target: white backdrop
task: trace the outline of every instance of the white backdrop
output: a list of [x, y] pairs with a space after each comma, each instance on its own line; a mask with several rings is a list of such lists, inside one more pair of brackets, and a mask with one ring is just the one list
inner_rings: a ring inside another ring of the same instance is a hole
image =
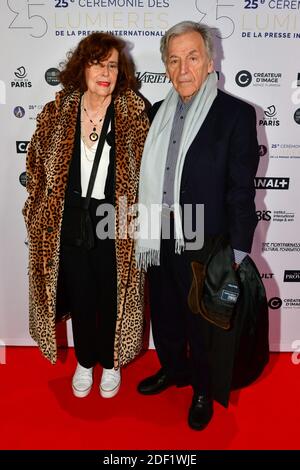
[[21, 212], [26, 196], [24, 185], [26, 146], [34, 130], [36, 116], [46, 102], [52, 100], [58, 88], [55, 70], [64, 59], [67, 51], [75, 46], [81, 38], [93, 31], [108, 31], [127, 39], [136, 65], [137, 76], [141, 81], [141, 91], [151, 103], [164, 98], [170, 86], [164, 74], [164, 68], [159, 56], [159, 41], [165, 30], [179, 21], [190, 20], [206, 23], [217, 28], [216, 41], [217, 52], [216, 69], [219, 73], [219, 87], [253, 104], [256, 108], [261, 158], [256, 180], [257, 190], [256, 202], [259, 219], [252, 255], [259, 268], [268, 294], [270, 319], [270, 342], [272, 350], [293, 350], [300, 335], [300, 258], [300, 210], [299, 206], [300, 162], [300, 71], [299, 54], [300, 32], [300, 1], [290, 0], [109, 0], [0, 0], [0, 39], [1, 49], [0, 72], [0, 138], [1, 146], [0, 169], [0, 344], [19, 345], [33, 344], [28, 334], [27, 263], [26, 233]]

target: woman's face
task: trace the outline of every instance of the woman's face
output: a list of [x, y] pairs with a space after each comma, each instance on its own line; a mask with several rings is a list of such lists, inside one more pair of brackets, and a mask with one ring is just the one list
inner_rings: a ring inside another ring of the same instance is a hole
[[112, 49], [110, 53], [106, 59], [102, 61], [93, 63], [92, 61], [86, 68], [85, 73], [86, 82], [88, 91], [101, 97], [105, 98], [111, 95], [116, 85], [118, 73], [118, 60], [119, 54], [116, 49]]

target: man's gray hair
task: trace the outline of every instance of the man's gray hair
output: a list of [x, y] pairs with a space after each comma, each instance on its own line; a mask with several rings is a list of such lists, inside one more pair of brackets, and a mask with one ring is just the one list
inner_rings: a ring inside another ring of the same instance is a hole
[[207, 25], [191, 21], [183, 21], [173, 26], [168, 30], [166, 32], [162, 38], [160, 44], [160, 49], [162, 60], [165, 64], [167, 59], [167, 52], [170, 39], [177, 36], [187, 33], [192, 32], [198, 32], [202, 36], [205, 46], [209, 60], [212, 60], [214, 55], [213, 29], [208, 26]]

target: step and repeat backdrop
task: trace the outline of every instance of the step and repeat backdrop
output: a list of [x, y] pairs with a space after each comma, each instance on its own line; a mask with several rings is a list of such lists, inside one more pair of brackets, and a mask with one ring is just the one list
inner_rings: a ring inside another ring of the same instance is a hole
[[240, 97], [256, 107], [260, 151], [260, 163], [255, 182], [257, 190], [256, 202], [259, 221], [256, 232], [252, 255], [260, 271], [268, 295], [270, 322], [270, 344], [273, 351], [290, 351], [300, 349], [300, 100], [300, 1], [294, 0], [0, 0], [0, 42], [1, 46], [0, 73], [0, 141], [1, 145], [0, 166], [0, 343], [8, 345], [33, 345], [28, 333], [27, 255], [26, 234], [21, 211], [26, 198], [26, 185], [25, 163], [27, 146], [35, 127], [36, 117], [46, 102], [52, 100], [60, 88], [57, 78], [58, 65], [65, 59], [67, 51], [71, 49], [84, 37], [94, 31], [107, 31], [125, 39], [136, 66], [136, 73], [141, 85], [141, 93], [152, 103], [165, 97], [170, 87], [159, 53], [159, 42], [166, 29], [183, 20], [192, 20], [205, 23], [216, 28], [216, 56], [215, 67], [219, 75], [219, 87], [233, 95]]

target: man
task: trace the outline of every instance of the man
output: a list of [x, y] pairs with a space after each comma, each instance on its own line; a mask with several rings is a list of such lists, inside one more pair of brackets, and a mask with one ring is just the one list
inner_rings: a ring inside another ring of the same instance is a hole
[[[154, 105], [151, 112], [155, 116], [146, 141], [142, 162], [139, 196], [139, 203], [149, 209], [156, 203], [169, 208], [175, 207], [175, 211], [164, 209], [158, 225], [159, 233], [163, 233], [165, 217], [169, 217], [172, 237], [151, 237], [138, 240], [136, 248], [137, 262], [149, 271], [150, 306], [154, 344], [162, 367], [155, 375], [145, 379], [137, 387], [141, 394], [150, 395], [159, 393], [173, 385], [179, 386], [192, 385], [194, 393], [188, 416], [189, 427], [198, 430], [204, 429], [212, 418], [214, 398], [226, 405], [229, 398], [222, 393], [223, 382], [230, 383], [232, 370], [225, 365], [222, 380], [213, 377], [212, 351], [216, 340], [222, 333], [200, 316], [191, 312], [187, 300], [192, 280], [191, 261], [183, 225], [186, 206], [204, 204], [204, 232], [205, 238], [221, 234], [228, 235], [232, 252], [232, 262], [238, 270], [239, 264], [251, 249], [254, 231], [257, 223], [254, 200], [255, 195], [254, 180], [259, 160], [256, 130], [256, 115], [252, 106], [217, 89], [217, 80], [213, 62], [213, 33], [207, 26], [189, 21], [184, 21], [170, 28], [161, 40], [161, 52], [167, 75], [171, 80], [173, 87], [164, 101]], [[220, 355], [220, 365], [227, 353], [225, 349]], [[176, 209], [179, 205], [183, 210], [181, 218]], [[139, 221], [142, 233], [144, 223], [143, 216]], [[196, 220], [192, 224], [200, 231]]]

